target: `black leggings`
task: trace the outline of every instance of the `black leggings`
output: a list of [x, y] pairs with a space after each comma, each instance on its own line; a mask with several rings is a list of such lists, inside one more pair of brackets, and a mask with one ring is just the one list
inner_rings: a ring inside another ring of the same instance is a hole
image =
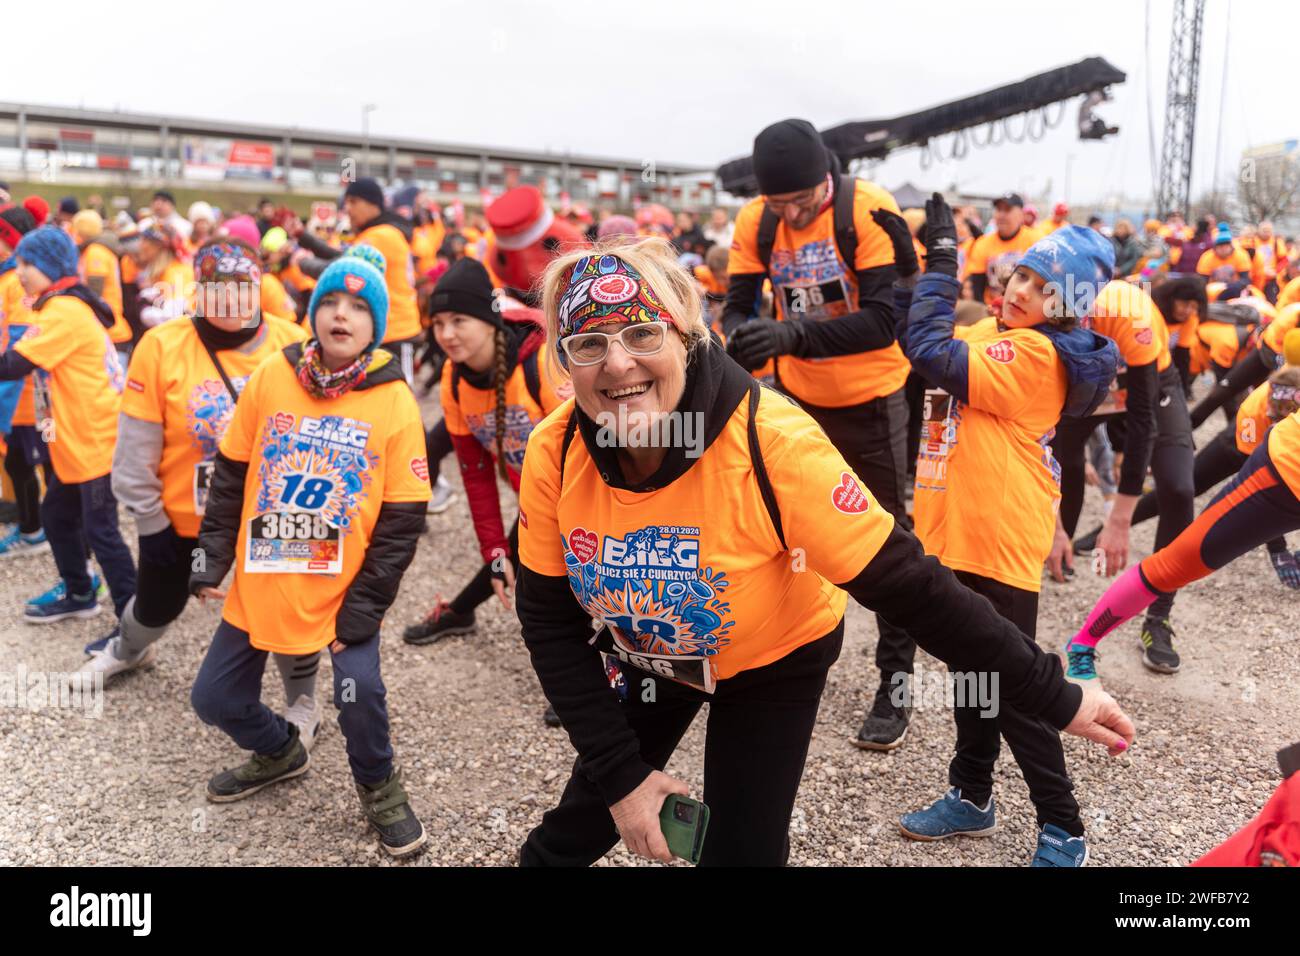
[[1276, 354], [1266, 346], [1261, 345], [1242, 358], [1229, 370], [1223, 370], [1221, 366], [1214, 365], [1215, 382], [1210, 391], [1195, 407], [1191, 413], [1192, 428], [1197, 428], [1218, 408], [1223, 407], [1230, 427], [1235, 425], [1236, 411], [1247, 392], [1265, 381], [1276, 367]]
[[197, 538], [177, 537], [175, 560], [162, 564], [153, 562], [142, 552], [139, 557], [134, 615], [141, 625], [152, 628], [164, 627], [178, 618], [184, 610], [190, 596], [189, 583], [193, 553], [198, 546]]
[[[994, 770], [1000, 749], [1000, 738], [1005, 738], [1028, 786], [1039, 826], [1050, 823], [1077, 837], [1085, 834], [1066, 765], [1059, 732], [1040, 718], [1022, 712], [1002, 701], [996, 716], [983, 716], [979, 705], [954, 707], [954, 718], [957, 730], [956, 751], [949, 768], [949, 785], [960, 788], [963, 798], [983, 806], [991, 796]], [[1015, 625], [1031, 644], [1036, 634], [1038, 595], [964, 570], [953, 572], [963, 585], [987, 598], [999, 614]]]
[[[451, 610], [458, 614], [468, 614], [493, 596], [491, 564], [486, 562], [451, 603]], [[517, 518], [508, 536], [512, 567], [517, 576], [519, 567], [518, 550], [518, 521]]]
[[4, 461], [4, 467], [13, 487], [18, 517], [18, 528], [21, 533], [30, 535], [41, 531], [40, 506], [40, 484], [33, 459], [34, 449], [30, 443], [41, 440], [33, 426], [13, 426], [8, 437], [8, 445]]
[[453, 451], [453, 445], [444, 418], [426, 432], [426, 452], [431, 485], [437, 482], [440, 472], [440, 462]]
[[[656, 678], [627, 664], [622, 666], [628, 692], [622, 706], [627, 719], [639, 742], [641, 759], [661, 771], [705, 702], [710, 706], [705, 740], [703, 800], [711, 811], [700, 865], [784, 865], [789, 855], [788, 829], [827, 674], [839, 655], [843, 637], [843, 620], [828, 635], [798, 648], [776, 662], [719, 681], [712, 696], [668, 679]], [[610, 812], [596, 785], [585, 775], [579, 758], [557, 806], [547, 812], [521, 848], [520, 863], [526, 866], [584, 866], [595, 862], [617, 843], [618, 837]]]
[[[1193, 470], [1193, 481], [1194, 495], [1199, 496], [1237, 473], [1245, 463], [1248, 456], [1240, 452], [1236, 445], [1236, 430], [1235, 425], [1221, 431], [1205, 446], [1196, 453]], [[1134, 526], [1159, 514], [1159, 499], [1155, 493], [1147, 493], [1141, 498], [1136, 506], [1132, 522]], [[1275, 553], [1286, 550], [1286, 541], [1283, 535], [1269, 541], [1267, 545], [1269, 551]]]

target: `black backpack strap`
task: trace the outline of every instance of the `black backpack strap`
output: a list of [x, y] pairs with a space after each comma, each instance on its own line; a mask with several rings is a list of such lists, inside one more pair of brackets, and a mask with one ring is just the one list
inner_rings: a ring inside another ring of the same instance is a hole
[[538, 352], [533, 352], [522, 361], [525, 382], [528, 393], [538, 407], [544, 409], [541, 399], [541, 381], [538, 363]]
[[858, 246], [858, 238], [854, 216], [854, 209], [856, 193], [856, 177], [846, 173], [839, 178], [833, 203], [833, 222], [836, 245], [840, 255], [850, 273], [856, 273], [856, 253]]
[[780, 221], [777, 215], [764, 206], [758, 225], [756, 241], [758, 256], [765, 272], [770, 272], [770, 263], [778, 226]]
[[756, 379], [750, 386], [747, 431], [751, 458], [760, 492], [777, 536], [783, 548], [788, 548], [784, 534], [783, 527], [775, 493], [765, 466], [759, 441], [756, 420], [762, 387]]
[[577, 429], [576, 405], [567, 422], [560, 453], [559, 472], [559, 478], [557, 484], [557, 492], [562, 490], [565, 466], [568, 451], [571, 445]]

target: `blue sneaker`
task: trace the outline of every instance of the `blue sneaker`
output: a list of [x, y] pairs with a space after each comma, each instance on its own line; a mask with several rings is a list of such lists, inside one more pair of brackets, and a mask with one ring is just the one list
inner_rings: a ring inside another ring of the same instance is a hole
[[900, 819], [900, 828], [903, 835], [915, 840], [932, 841], [943, 839], [954, 835], [983, 836], [991, 834], [996, 828], [994, 800], [991, 796], [986, 808], [981, 809], [968, 800], [962, 799], [960, 789], [953, 787], [942, 798], [924, 810], [904, 814]]
[[88, 656], [93, 656], [97, 653], [105, 650], [110, 641], [121, 636], [121, 629], [120, 622], [114, 626], [113, 630], [103, 637], [91, 642], [84, 646], [84, 653]]
[[1095, 666], [1096, 648], [1084, 645], [1075, 644], [1072, 639], [1065, 647], [1065, 654], [1067, 662], [1065, 677], [1069, 681], [1085, 685], [1091, 682], [1098, 682], [1098, 677]]
[[1088, 856], [1084, 837], [1074, 837], [1062, 829], [1052, 824], [1045, 824], [1039, 833], [1037, 849], [1031, 863], [1031, 867], [1052, 867], [1075, 868], [1085, 866]]
[[25, 609], [24, 617], [29, 623], [44, 624], [72, 618], [92, 618], [98, 616], [102, 610], [96, 596], [92, 592], [83, 599], [66, 595], [60, 599], [35, 606], [29, 604]]
[[[37, 597], [28, 601], [25, 606], [28, 609], [38, 609], [45, 605], [61, 600], [66, 597], [66, 587], [61, 578], [55, 585]], [[98, 573], [92, 573], [91, 578], [97, 600], [101, 601], [108, 597], [109, 593], [107, 586], [102, 580]]]
[[50, 548], [43, 529], [32, 535], [22, 534], [16, 525], [9, 533], [0, 538], [0, 559], [31, 555], [48, 552]]

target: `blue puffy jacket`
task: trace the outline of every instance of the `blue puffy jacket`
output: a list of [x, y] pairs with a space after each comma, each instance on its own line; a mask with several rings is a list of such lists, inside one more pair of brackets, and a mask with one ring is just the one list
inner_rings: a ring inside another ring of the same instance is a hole
[[[940, 273], [926, 273], [919, 281], [913, 293], [895, 286], [895, 311], [900, 323], [899, 342], [915, 371], [935, 387], [942, 388], [961, 401], [969, 403], [969, 371], [967, 342], [953, 338], [955, 305], [962, 284], [956, 279]], [[1066, 370], [1068, 385], [1062, 417], [1087, 417], [1103, 402], [1118, 371], [1119, 349], [1112, 340], [1093, 331], [1077, 327], [1064, 332], [1045, 323], [1032, 328], [1051, 340]]]

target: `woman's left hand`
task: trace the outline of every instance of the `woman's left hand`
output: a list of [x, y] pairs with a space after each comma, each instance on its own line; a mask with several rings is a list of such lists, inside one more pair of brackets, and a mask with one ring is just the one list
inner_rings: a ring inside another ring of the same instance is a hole
[[1113, 757], [1125, 752], [1135, 739], [1135, 729], [1133, 723], [1109, 694], [1099, 688], [1085, 688], [1080, 707], [1064, 732], [1106, 745], [1109, 755]]

